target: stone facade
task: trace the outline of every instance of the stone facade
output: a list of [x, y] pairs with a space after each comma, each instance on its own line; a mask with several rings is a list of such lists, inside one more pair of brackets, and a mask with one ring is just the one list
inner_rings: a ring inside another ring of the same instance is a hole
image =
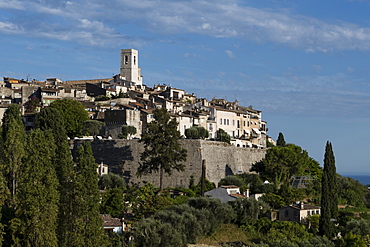
[[[198, 183], [201, 173], [202, 160], [206, 160], [206, 176], [208, 180], [216, 184], [223, 178], [228, 175], [234, 175], [240, 173], [249, 172], [252, 164], [263, 159], [267, 151], [264, 149], [242, 148], [220, 142], [200, 140], [190, 140], [186, 139], [181, 141], [182, 146], [187, 149], [187, 161], [184, 163], [186, 167], [184, 172], [180, 172], [174, 171], [172, 176], [164, 176], [164, 187], [188, 187], [190, 176], [194, 176], [195, 183]], [[138, 178], [136, 173], [140, 160], [140, 155], [143, 150], [143, 145], [136, 140], [124, 140], [120, 139], [104, 140], [94, 139], [91, 143], [96, 163], [100, 164], [102, 162], [109, 166], [109, 172], [116, 173], [124, 176], [128, 184], [133, 183], [139, 183], [145, 181], [149, 182], [159, 187], [159, 174], [156, 173]], [[75, 151], [77, 146], [82, 142], [77, 140], [72, 145], [73, 151]]]

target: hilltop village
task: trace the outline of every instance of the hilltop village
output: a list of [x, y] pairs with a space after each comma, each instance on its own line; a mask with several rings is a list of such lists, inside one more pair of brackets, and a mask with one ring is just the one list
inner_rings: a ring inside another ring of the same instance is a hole
[[152, 88], [144, 84], [139, 65], [139, 55], [136, 49], [121, 49], [120, 73], [111, 78], [101, 79], [63, 81], [57, 78], [49, 78], [44, 81], [4, 77], [0, 89], [0, 119], [9, 105], [15, 103], [22, 106], [22, 113], [26, 131], [29, 131], [35, 127], [35, 116], [39, 109], [35, 108], [33, 102], [38, 102], [40, 107], [46, 107], [51, 103], [59, 99], [68, 98], [81, 102], [88, 112], [91, 119], [100, 121], [105, 124], [98, 138], [109, 138], [116, 139], [121, 132], [122, 124], [136, 127], [136, 133], [131, 138], [140, 138], [146, 125], [153, 119], [152, 111], [157, 108], [166, 108], [178, 123], [178, 129], [183, 137], [185, 134], [185, 130], [193, 126], [202, 126], [210, 133], [208, 139], [217, 140], [217, 131], [222, 128], [231, 138], [230, 143], [238, 147], [245, 147], [261, 149], [266, 148], [266, 122], [262, 120], [262, 112], [250, 106], [246, 107], [238, 105], [238, 101], [230, 102], [224, 99], [215, 99], [209, 100], [190, 94], [183, 89], [177, 89], [165, 84], [155, 84]]

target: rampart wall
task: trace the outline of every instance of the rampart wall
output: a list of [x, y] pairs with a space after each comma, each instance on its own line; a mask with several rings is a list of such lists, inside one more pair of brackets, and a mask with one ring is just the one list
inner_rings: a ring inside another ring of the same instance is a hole
[[[264, 158], [266, 150], [259, 149], [235, 147], [235, 146], [220, 142], [199, 140], [190, 140], [186, 139], [181, 141], [182, 146], [187, 150], [187, 159], [184, 163], [186, 167], [184, 172], [180, 172], [174, 171], [171, 176], [165, 176], [163, 182], [165, 187], [188, 187], [190, 176], [194, 176], [196, 184], [201, 176], [202, 159], [206, 160], [206, 176], [209, 181], [213, 182], [217, 185], [220, 179], [228, 175], [233, 175], [244, 172], [248, 173], [252, 164]], [[109, 172], [115, 173], [123, 175], [127, 183], [141, 183], [145, 181], [149, 182], [159, 187], [159, 174], [156, 173], [138, 178], [136, 173], [140, 160], [140, 155], [143, 150], [143, 145], [136, 140], [124, 140], [120, 139], [104, 140], [95, 139], [91, 141], [93, 153], [97, 163], [102, 163], [109, 165]], [[72, 145], [74, 153], [77, 147], [82, 141], [76, 140]]]

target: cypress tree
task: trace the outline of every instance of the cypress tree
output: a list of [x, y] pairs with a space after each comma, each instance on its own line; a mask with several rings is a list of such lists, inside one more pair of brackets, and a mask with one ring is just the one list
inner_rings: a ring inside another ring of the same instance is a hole
[[75, 238], [73, 221], [74, 215], [74, 193], [73, 182], [75, 178], [74, 164], [68, 143], [66, 131], [64, 127], [64, 122], [61, 113], [55, 108], [48, 107], [41, 110], [37, 117], [36, 126], [42, 130], [51, 130], [53, 134], [56, 147], [58, 151], [55, 156], [54, 164], [59, 184], [60, 201], [59, 206], [58, 227], [57, 229], [59, 245], [62, 246], [71, 246], [74, 236]]
[[335, 237], [335, 226], [333, 220], [335, 220], [337, 216], [338, 212], [338, 200], [337, 189], [336, 174], [335, 159], [334, 154], [332, 148], [332, 144], [328, 141], [326, 144], [324, 159], [324, 166], [322, 180], [321, 210], [321, 214], [319, 228], [320, 234], [327, 237], [331, 239]]
[[77, 163], [75, 167], [76, 173], [76, 177], [74, 185], [75, 195], [74, 210], [75, 220], [74, 218], [75, 229], [74, 229], [76, 236], [70, 246], [106, 246], [106, 238], [102, 227], [103, 222], [99, 212], [99, 208], [100, 194], [98, 186], [98, 182], [97, 165], [93, 156], [90, 142], [84, 142], [78, 147], [77, 154]]
[[278, 137], [276, 144], [277, 146], [284, 147], [286, 146], [286, 142], [285, 141], [284, 136], [280, 131]]
[[27, 141], [25, 161], [20, 170], [20, 179], [18, 196], [19, 200], [16, 212], [16, 220], [11, 221], [16, 228], [15, 246], [58, 246], [57, 236], [56, 232], [57, 226], [58, 207], [59, 195], [57, 190], [58, 186], [58, 182], [53, 162], [53, 158], [55, 154], [55, 145], [51, 132], [44, 132], [40, 130], [33, 130], [28, 136]]
[[19, 170], [22, 164], [22, 160], [26, 154], [24, 150], [25, 146], [26, 135], [24, 131], [24, 125], [22, 119], [20, 115], [20, 110], [19, 106], [15, 105], [10, 105], [5, 113], [3, 118], [2, 131], [2, 150], [3, 174], [6, 179], [8, 188], [10, 193], [10, 198], [6, 202], [7, 207], [16, 208], [16, 198], [18, 183], [19, 174]]

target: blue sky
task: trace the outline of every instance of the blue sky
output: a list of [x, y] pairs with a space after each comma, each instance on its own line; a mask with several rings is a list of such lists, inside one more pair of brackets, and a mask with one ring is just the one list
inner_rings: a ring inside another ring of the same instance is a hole
[[281, 0], [190, 0], [186, 1], [154, 0], [69, 0], [0, 0], [0, 76], [44, 80], [50, 77], [56, 77], [63, 80], [105, 78], [119, 73], [119, 61], [120, 49], [134, 48], [139, 50], [139, 62], [146, 85], [164, 83], [209, 99], [213, 97], [224, 98], [230, 101], [237, 99], [241, 105], [253, 107], [263, 112], [263, 117], [268, 123], [268, 134], [276, 139], [279, 132], [283, 133], [287, 142], [296, 144], [307, 150], [311, 156], [322, 164], [324, 150], [327, 139], [332, 142], [336, 159], [337, 171], [342, 174], [370, 174], [370, 81], [370, 16], [370, 0], [327, 0], [323, 1]]

